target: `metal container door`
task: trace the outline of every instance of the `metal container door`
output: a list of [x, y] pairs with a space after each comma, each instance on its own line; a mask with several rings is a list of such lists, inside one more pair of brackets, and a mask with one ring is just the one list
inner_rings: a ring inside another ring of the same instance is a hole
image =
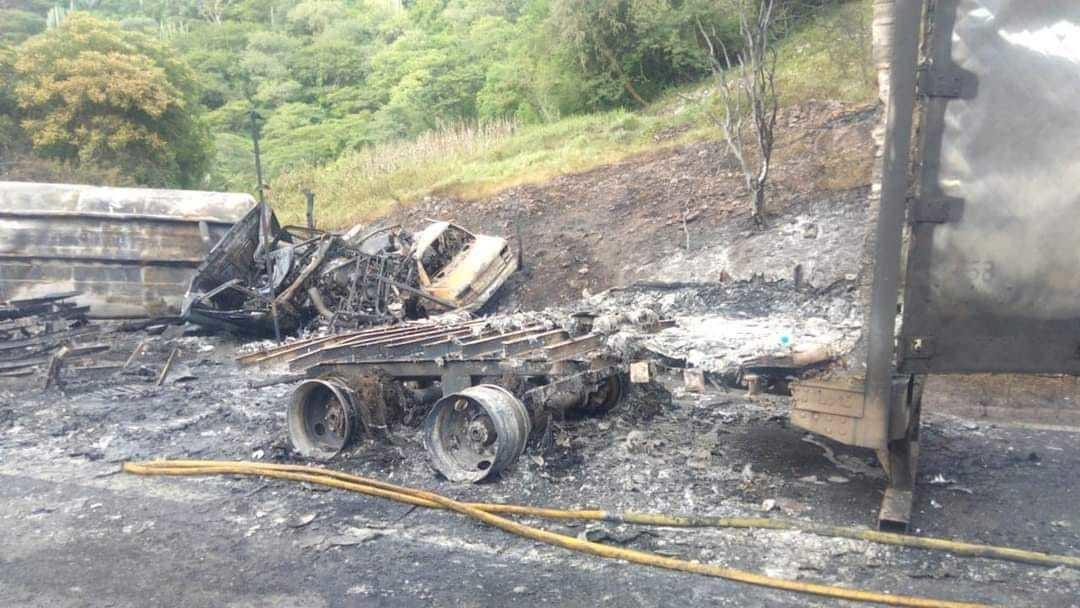
[[918, 82], [923, 101], [916, 167], [918, 190], [908, 209], [910, 235], [899, 358], [900, 370], [909, 373], [1028, 372], [1080, 374], [1080, 65], [1080, 3], [1073, 0], [944, 0], [931, 5], [925, 65]]

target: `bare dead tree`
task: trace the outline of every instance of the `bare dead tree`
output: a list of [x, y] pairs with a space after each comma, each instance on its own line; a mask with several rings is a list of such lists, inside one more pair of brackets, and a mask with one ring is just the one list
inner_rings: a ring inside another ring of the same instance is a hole
[[198, 12], [209, 22], [221, 25], [225, 12], [232, 3], [233, 0], [201, 0], [198, 4]]
[[754, 221], [758, 227], [764, 227], [766, 219], [765, 191], [770, 172], [778, 105], [775, 83], [777, 56], [772, 44], [770, 32], [773, 18], [774, 0], [731, 0], [738, 15], [742, 48], [732, 56], [723, 41], [716, 33], [707, 31], [699, 20], [698, 29], [707, 47], [721, 108], [709, 115], [722, 131], [729, 149], [740, 165], [750, 197]]

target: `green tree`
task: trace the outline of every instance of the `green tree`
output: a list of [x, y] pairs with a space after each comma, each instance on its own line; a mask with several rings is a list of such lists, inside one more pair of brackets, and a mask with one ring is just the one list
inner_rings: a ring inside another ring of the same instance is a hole
[[199, 76], [201, 94], [200, 103], [210, 109], [216, 109], [229, 102], [243, 97], [242, 84], [246, 73], [237, 58], [247, 48], [248, 37], [258, 29], [259, 25], [239, 22], [225, 22], [220, 24], [196, 23], [187, 34], [174, 38], [171, 43], [179, 49], [185, 61]]
[[298, 80], [310, 87], [324, 87], [335, 88], [360, 84], [370, 71], [370, 58], [383, 44], [374, 27], [357, 19], [349, 19], [327, 26], [312, 42], [297, 53], [291, 63]]
[[[521, 33], [517, 25], [507, 20], [507, 7], [495, 2], [480, 2], [466, 7], [462, 0], [457, 0], [441, 11], [445, 3], [441, 0], [431, 0], [414, 8], [413, 20], [417, 22], [372, 57], [370, 74], [364, 83], [379, 96], [374, 99], [380, 106], [375, 114], [376, 131], [387, 137], [411, 136], [443, 124], [474, 120], [479, 116], [478, 98], [485, 85], [488, 71], [493, 64], [504, 61], [511, 44]], [[508, 104], [500, 100], [487, 104], [495, 108], [490, 114], [501, 114]]]
[[719, 42], [737, 42], [737, 28], [730, 16], [726, 18], [715, 0], [552, 0], [548, 31], [556, 45], [554, 52], [568, 57], [565, 62], [568, 68], [581, 70], [583, 78], [590, 90], [591, 105], [603, 107], [628, 102], [642, 106], [667, 86], [700, 78], [709, 72], [709, 59], [698, 40], [699, 24], [720, 32]]
[[159, 30], [159, 25], [157, 21], [148, 17], [131, 17], [120, 20], [120, 26], [125, 30], [139, 32], [148, 35], [156, 35]]
[[26, 144], [25, 136], [19, 126], [19, 113], [14, 85], [15, 73], [14, 67], [16, 56], [14, 51], [0, 43], [0, 173], [6, 169], [1, 163], [13, 163], [12, 159]]
[[[441, 125], [505, 117], [527, 122], [547, 122], [578, 113], [647, 103], [671, 87], [703, 78], [710, 70], [705, 35], [736, 56], [742, 48], [733, 0], [62, 0], [0, 0], [0, 155], [17, 156], [19, 165], [34, 164], [41, 176], [58, 166], [57, 177], [78, 175], [152, 183], [193, 184], [206, 174], [207, 158], [213, 156], [212, 187], [251, 187], [249, 113], [254, 108], [265, 118], [263, 167], [269, 175], [297, 164], [329, 162], [346, 150], [390, 139], [415, 136]], [[778, 38], [823, 7], [841, 0], [776, 0]], [[117, 24], [86, 21], [88, 12]]]
[[256, 183], [253, 156], [252, 140], [248, 137], [228, 132], [222, 132], [215, 135], [215, 157], [211, 170], [208, 188], [215, 190], [232, 191], [251, 191]]
[[4, 43], [14, 45], [21, 43], [28, 38], [41, 32], [46, 28], [46, 21], [44, 16], [30, 11], [17, 9], [6, 9], [0, 8], [0, 44]]
[[282, 33], [265, 31], [251, 34], [248, 38], [247, 48], [241, 57], [241, 67], [254, 77], [266, 80], [283, 80], [289, 77], [288, 59], [294, 55], [303, 45], [302, 41]]
[[[527, 8], [492, 45], [496, 52], [486, 72], [484, 85], [477, 97], [478, 114], [481, 119], [512, 117], [528, 122], [553, 121], [563, 115], [576, 113], [589, 106], [583, 93], [587, 88], [579, 70], [569, 64], [566, 53], [558, 53], [545, 25], [549, 12], [546, 0], [532, 0]], [[497, 32], [490, 19], [476, 24], [471, 35], [486, 38]]]
[[209, 135], [198, 114], [198, 92], [194, 75], [167, 47], [140, 33], [124, 31], [117, 25], [79, 12], [69, 14], [60, 26], [32, 38], [19, 47], [15, 67], [19, 81], [15, 91], [23, 115], [22, 127], [29, 135], [37, 156], [119, 169], [143, 184], [189, 187], [201, 184], [211, 155]]
[[294, 7], [287, 13], [287, 19], [296, 33], [316, 35], [324, 31], [332, 24], [340, 21], [347, 16], [347, 10], [345, 4], [336, 0], [305, 0]]

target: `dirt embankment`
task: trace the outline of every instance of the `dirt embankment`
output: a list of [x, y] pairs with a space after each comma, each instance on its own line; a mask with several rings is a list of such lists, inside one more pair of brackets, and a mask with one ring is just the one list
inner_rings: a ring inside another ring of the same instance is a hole
[[[397, 211], [391, 220], [417, 226], [425, 217], [452, 219], [476, 231], [522, 238], [525, 268], [501, 292], [496, 306], [502, 311], [535, 310], [579, 300], [584, 294], [637, 282], [716, 282], [762, 275], [771, 279], [792, 279], [798, 266], [803, 280], [820, 289], [857, 274], [865, 232], [873, 147], [871, 132], [879, 111], [874, 106], [854, 106], [830, 102], [809, 102], [783, 111], [779, 117], [767, 229], [756, 230], [751, 219], [746, 188], [736, 163], [721, 140], [673, 147], [581, 173], [565, 175], [544, 183], [511, 188], [492, 198], [473, 201], [433, 198]], [[928, 408], [977, 419], [1072, 425], [1080, 422], [1080, 388], [1068, 378], [1002, 375], [934, 377], [928, 396]]]
[[876, 110], [870, 106], [851, 106], [836, 102], [810, 102], [781, 112], [769, 200], [769, 228], [758, 232], [751, 221], [746, 187], [735, 160], [721, 140], [673, 147], [586, 172], [562, 176], [544, 183], [511, 188], [492, 198], [472, 201], [432, 198], [396, 211], [391, 219], [414, 226], [427, 217], [450, 218], [474, 230], [522, 238], [525, 267], [502, 294], [500, 309], [537, 309], [576, 300], [586, 291], [593, 292], [638, 281], [717, 281], [760, 274], [774, 278], [790, 278], [799, 264], [804, 278], [819, 287], [858, 271], [854, 253], [862, 237], [872, 157], [871, 132]]

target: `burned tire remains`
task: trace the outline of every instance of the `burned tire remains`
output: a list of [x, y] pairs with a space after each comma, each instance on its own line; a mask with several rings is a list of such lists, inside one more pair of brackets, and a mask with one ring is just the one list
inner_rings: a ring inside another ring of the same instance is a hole
[[623, 374], [617, 374], [608, 377], [600, 382], [596, 390], [590, 392], [578, 410], [581, 414], [590, 415], [600, 415], [608, 413], [621, 401], [626, 391], [627, 377]]
[[471, 387], [440, 399], [426, 418], [423, 431], [424, 445], [433, 467], [448, 479], [455, 482], [476, 482], [501, 472], [524, 452], [531, 427], [529, 413], [523, 404], [507, 390], [495, 385], [486, 384]]
[[311, 379], [303, 382], [294, 392], [288, 410], [287, 419], [289, 440], [295, 450], [304, 457], [320, 460], [330, 460], [339, 454], [351, 442], [360, 423], [353, 391], [342, 381], [335, 379]]

